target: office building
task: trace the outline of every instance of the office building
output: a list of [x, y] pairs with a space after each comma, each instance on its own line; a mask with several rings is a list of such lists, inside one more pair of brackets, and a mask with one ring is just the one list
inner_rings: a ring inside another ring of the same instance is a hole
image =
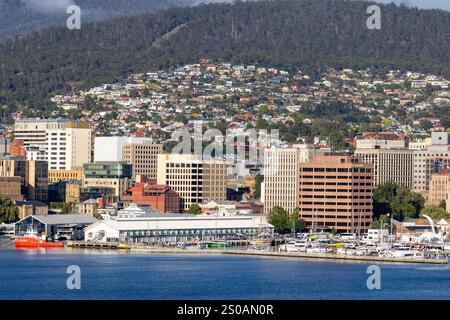
[[164, 185], [169, 185], [180, 197], [182, 210], [188, 211], [192, 204], [198, 204], [210, 200], [226, 200], [226, 173], [227, 167], [225, 161], [217, 160], [204, 160], [195, 155], [169, 154], [160, 154], [158, 157], [158, 163], [157, 184]]
[[127, 143], [123, 145], [122, 156], [122, 160], [132, 165], [132, 176], [134, 180], [138, 175], [141, 175], [151, 179], [156, 179], [157, 175], [157, 163], [158, 155], [163, 153], [163, 144], [141, 143]]
[[450, 168], [441, 170], [439, 173], [432, 174], [430, 179], [428, 199], [427, 200], [427, 204], [439, 205], [444, 200], [446, 204], [446, 208], [450, 213]]
[[30, 160], [44, 160], [48, 162], [48, 166], [50, 170], [69, 170], [82, 167], [84, 163], [91, 163], [91, 137], [92, 131], [90, 122], [72, 121], [65, 119], [30, 119], [16, 121], [14, 128], [15, 139], [22, 141], [27, 151], [27, 158]]
[[310, 146], [304, 145], [295, 145], [291, 148], [266, 148], [264, 152], [264, 181], [261, 187], [262, 191], [261, 199], [264, 204], [264, 210], [267, 215], [274, 206], [279, 206], [291, 213], [298, 206], [299, 164], [307, 162], [312, 157], [319, 154], [321, 151]]
[[3, 176], [0, 176], [0, 196], [6, 196], [10, 198], [11, 200], [16, 201], [21, 201], [23, 200], [23, 196], [21, 190], [21, 177], [17, 176], [12, 176], [7, 177]]
[[94, 162], [111, 161], [124, 161], [123, 154], [123, 148], [125, 144], [139, 145], [144, 144], [152, 144], [152, 138], [138, 137], [128, 137], [114, 136], [112, 137], [95, 137], [94, 146]]
[[0, 158], [0, 177], [20, 177], [21, 181], [21, 193], [25, 199], [32, 201], [47, 201], [48, 197], [48, 174], [47, 163], [44, 161], [30, 161], [22, 158], [5, 156]]
[[53, 183], [61, 181], [74, 181], [76, 180], [81, 181], [83, 178], [83, 170], [81, 167], [80, 169], [66, 170], [49, 170], [48, 173], [48, 181], [49, 183]]
[[121, 198], [122, 196], [128, 188], [132, 175], [132, 166], [124, 162], [98, 162], [94, 163], [86, 164], [84, 166], [83, 188], [96, 187], [114, 188], [115, 196]]
[[315, 156], [307, 163], [301, 163], [299, 167], [299, 216], [306, 221], [308, 228], [313, 231], [334, 229], [338, 232], [348, 232], [361, 234], [367, 231], [372, 220], [373, 208], [372, 202], [373, 188], [373, 165], [364, 163], [362, 158], [347, 156]]
[[[359, 156], [362, 157], [365, 163], [373, 164], [374, 168], [374, 182], [375, 186], [388, 182], [393, 182], [406, 187], [412, 189], [414, 185], [414, 151], [404, 148], [392, 148], [385, 144], [384, 147], [373, 145], [375, 148], [364, 147], [355, 150], [355, 156]], [[361, 142], [365, 140], [357, 140]], [[397, 142], [400, 140], [393, 140]]]

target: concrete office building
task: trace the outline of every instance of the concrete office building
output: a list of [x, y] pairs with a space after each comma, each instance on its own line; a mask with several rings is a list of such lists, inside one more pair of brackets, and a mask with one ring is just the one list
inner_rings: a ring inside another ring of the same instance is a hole
[[385, 147], [385, 148], [376, 146], [375, 148], [360, 148], [355, 150], [355, 156], [359, 156], [362, 157], [364, 162], [374, 165], [374, 184], [376, 186], [382, 183], [393, 182], [406, 187], [412, 189], [414, 185], [414, 152], [415, 151], [403, 148], [391, 148]]
[[20, 177], [21, 183], [21, 193], [26, 200], [47, 201], [48, 197], [48, 171], [47, 162], [43, 161], [30, 161], [22, 158], [3, 156], [5, 157], [0, 157], [0, 177]]
[[299, 216], [306, 221], [308, 228], [313, 231], [334, 229], [338, 232], [348, 232], [361, 234], [367, 231], [372, 220], [373, 208], [372, 200], [373, 190], [373, 165], [364, 163], [362, 157], [340, 156], [315, 156], [307, 163], [300, 163], [299, 188]]
[[427, 193], [428, 191], [431, 174], [436, 173], [445, 168], [445, 158], [450, 157], [450, 132], [431, 132], [431, 144], [424, 149], [414, 150], [414, 192]]
[[122, 154], [122, 160], [132, 165], [132, 176], [134, 180], [138, 175], [142, 175], [148, 178], [153, 179], [157, 179], [157, 165], [158, 155], [163, 153], [163, 144], [141, 143], [127, 143], [123, 145]]
[[445, 201], [447, 211], [450, 211], [450, 168], [442, 170], [439, 173], [433, 174], [431, 176], [429, 188], [429, 193], [427, 201], [427, 204], [439, 205], [443, 201]]
[[82, 183], [82, 188], [97, 187], [105, 187], [114, 189], [115, 195], [120, 199], [127, 189], [128, 189], [132, 175], [132, 166], [124, 162], [99, 162], [87, 164], [84, 165], [84, 175]]
[[94, 146], [94, 162], [111, 161], [124, 161], [123, 154], [123, 148], [125, 144], [152, 144], [152, 138], [138, 137], [126, 137], [114, 136], [112, 137], [95, 137]]
[[264, 182], [261, 187], [262, 191], [261, 198], [264, 205], [264, 211], [267, 215], [274, 206], [279, 206], [291, 213], [298, 206], [299, 164], [308, 162], [310, 158], [322, 152], [319, 150], [307, 145], [295, 145], [290, 148], [266, 148], [264, 155]]
[[11, 200], [16, 201], [21, 201], [23, 200], [23, 196], [21, 190], [21, 177], [17, 176], [9, 177], [0, 176], [0, 196], [6, 196], [10, 198]]
[[30, 119], [16, 121], [14, 128], [15, 139], [23, 141], [25, 147], [27, 151], [27, 158], [30, 160], [44, 160], [48, 162], [49, 169], [54, 170], [70, 170], [76, 168], [81, 168], [83, 164], [91, 162], [91, 137], [92, 131], [90, 122], [72, 121], [65, 119]]
[[164, 185], [169, 185], [180, 196], [181, 202], [181, 209], [187, 211], [192, 204], [198, 204], [210, 200], [226, 200], [226, 176], [227, 166], [225, 161], [217, 160], [204, 160], [195, 155], [169, 154], [160, 154], [158, 157], [158, 163], [157, 184]]
[[0, 156], [5, 155], [9, 153], [10, 141], [10, 140], [0, 135]]

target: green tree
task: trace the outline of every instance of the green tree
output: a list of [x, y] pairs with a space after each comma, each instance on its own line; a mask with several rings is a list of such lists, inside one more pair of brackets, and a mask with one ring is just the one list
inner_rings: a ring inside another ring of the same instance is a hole
[[306, 221], [303, 219], [299, 218], [299, 209], [297, 208], [295, 208], [293, 212], [289, 217], [289, 224], [286, 229], [290, 229], [292, 233], [294, 228], [295, 230], [295, 232], [301, 232], [306, 229]]
[[443, 208], [439, 205], [428, 205], [423, 208], [420, 213], [421, 216], [426, 215], [433, 219], [443, 219], [441, 218], [448, 219], [450, 216], [450, 214], [447, 212], [445, 208]]
[[269, 223], [273, 225], [275, 227], [275, 231], [279, 233], [283, 233], [288, 227], [290, 218], [288, 213], [287, 213], [285, 209], [279, 206], [275, 206], [270, 210], [268, 219]]
[[424, 205], [425, 201], [423, 196], [393, 182], [389, 182], [378, 185], [374, 190], [373, 195], [374, 219], [379, 218], [382, 214], [393, 213], [393, 218], [400, 221], [407, 217], [415, 218], [419, 216], [420, 212]]
[[190, 214], [198, 215], [201, 214], [201, 209], [199, 205], [197, 204], [192, 204], [189, 209], [188, 212]]
[[255, 184], [254, 195], [258, 200], [261, 196], [261, 185], [264, 180], [264, 176], [260, 174], [257, 174], [255, 177]]
[[0, 196], [0, 223], [13, 223], [19, 220], [18, 209], [18, 208], [10, 198], [5, 196]]

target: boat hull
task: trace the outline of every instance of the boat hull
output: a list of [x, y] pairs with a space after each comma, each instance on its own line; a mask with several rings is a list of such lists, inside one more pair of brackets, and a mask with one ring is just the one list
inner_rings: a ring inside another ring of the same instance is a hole
[[49, 248], [60, 248], [64, 247], [64, 244], [60, 242], [48, 242], [44, 240], [28, 237], [24, 237], [22, 238], [16, 238], [14, 241], [16, 247], [29, 247], [36, 248], [34, 247]]

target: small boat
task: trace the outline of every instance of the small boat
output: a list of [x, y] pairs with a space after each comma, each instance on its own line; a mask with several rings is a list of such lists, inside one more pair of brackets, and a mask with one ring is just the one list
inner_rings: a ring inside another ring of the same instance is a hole
[[32, 230], [27, 230], [27, 231], [23, 237], [16, 237], [14, 241], [15, 245], [15, 247], [23, 248], [24, 247], [37, 248], [35, 247], [46, 248], [59, 248], [64, 247], [64, 243], [58, 242], [50, 242], [46, 240], [46, 233], [44, 232], [42, 233], [40, 239], [36, 231]]

